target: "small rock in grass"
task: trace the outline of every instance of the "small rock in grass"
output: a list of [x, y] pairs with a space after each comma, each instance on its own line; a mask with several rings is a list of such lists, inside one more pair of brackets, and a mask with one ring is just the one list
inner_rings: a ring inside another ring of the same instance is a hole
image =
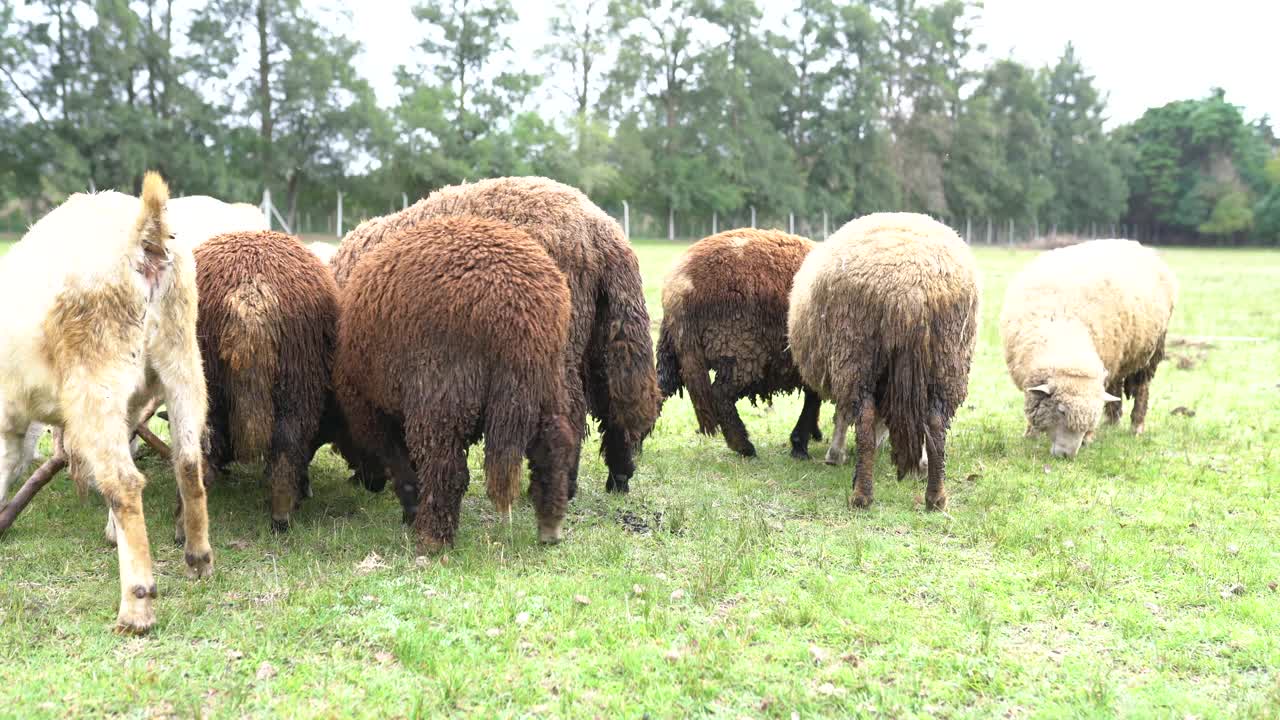
[[1230, 599], [1235, 596], [1239, 596], [1244, 594], [1246, 589], [1244, 585], [1239, 583], [1237, 583], [1222, 590], [1220, 594], [1223, 599]]
[[383, 561], [380, 555], [375, 551], [371, 551], [363, 560], [356, 565], [356, 571], [361, 574], [368, 574], [379, 569], [383, 569], [388, 567]]
[[1063, 547], [1068, 550], [1074, 549], [1075, 545], [1074, 541], [1070, 539], [1063, 541]]
[[1278, 587], [1280, 587], [1277, 582], [1273, 581], [1268, 584], [1268, 589], [1272, 591], [1276, 591]]
[[273, 679], [278, 673], [276, 669], [271, 663], [264, 661], [259, 666], [256, 673], [256, 678], [261, 681]]
[[641, 585], [637, 584], [633, 584], [632, 591], [634, 595], [639, 596], [644, 593], [644, 589]]
[[829, 661], [831, 657], [831, 651], [816, 645], [809, 645], [809, 652], [815, 663], [821, 665]]
[[391, 664], [395, 658], [392, 653], [385, 651], [379, 651], [374, 656], [376, 661], [381, 664]]
[[664, 658], [669, 662], [677, 662], [684, 656], [677, 648], [673, 648], [664, 653]]
[[834, 684], [827, 682], [819, 686], [818, 689], [819, 694], [826, 696], [830, 696], [835, 695], [837, 690]]
[[497, 628], [491, 628], [486, 631], [486, 635], [490, 638], [498, 638], [501, 634], [501, 630]]
[[580, 605], [587, 606], [591, 604], [591, 600], [585, 595], [578, 594], [573, 597], [574, 602]]
[[685, 597], [685, 591], [682, 589], [676, 589], [671, 593], [670, 598], [673, 601], [679, 601]]
[[244, 658], [243, 652], [234, 649], [227, 652], [227, 656], [228, 660], [234, 661], [238, 661]]
[[1240, 550], [1238, 546], [1234, 544], [1229, 544], [1226, 549], [1228, 554], [1235, 556], [1239, 554]]

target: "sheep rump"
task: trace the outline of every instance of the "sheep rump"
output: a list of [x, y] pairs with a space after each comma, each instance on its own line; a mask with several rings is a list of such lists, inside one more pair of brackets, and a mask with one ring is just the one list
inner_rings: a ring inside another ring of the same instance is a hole
[[201, 244], [195, 251], [199, 296], [198, 333], [206, 378], [210, 392], [209, 435], [209, 465], [220, 471], [230, 462], [249, 463], [266, 460], [273, 530], [288, 530], [290, 515], [307, 489], [306, 470], [318, 445], [331, 385], [331, 373], [337, 323], [337, 288], [327, 267], [296, 238], [276, 231], [224, 233]]
[[[395, 232], [432, 217], [471, 216], [509, 223], [539, 243], [564, 275], [570, 289], [572, 306], [569, 335], [563, 363], [568, 395], [568, 417], [579, 443], [585, 434], [587, 411], [599, 421], [602, 449], [609, 472], [605, 489], [625, 493], [635, 469], [634, 456], [654, 425], [660, 405], [649, 320], [637, 258], [617, 223], [576, 189], [543, 177], [508, 177], [442, 188], [403, 211], [362, 223], [345, 237], [331, 264], [341, 289], [362, 256]], [[577, 492], [577, 455], [570, 476], [570, 499]]]
[[[791, 438], [793, 457], [806, 458], [809, 438], [822, 439], [817, 429], [819, 400], [815, 392], [804, 387], [790, 352], [786, 327], [792, 280], [815, 243], [804, 238], [773, 230], [738, 229], [702, 239], [683, 253], [664, 281], [662, 297], [663, 315], [658, 346], [658, 384], [665, 399], [687, 389], [702, 433], [710, 435], [722, 429], [728, 446], [743, 456], [755, 456], [755, 450], [735, 406], [736, 400], [769, 401], [776, 394], [803, 390], [806, 404]], [[709, 371], [716, 373], [712, 383]]]
[[831, 442], [842, 447], [846, 425], [855, 424], [858, 456], [853, 504], [861, 508], [871, 504], [876, 428], [878, 421], [886, 425], [899, 478], [917, 467], [927, 447], [928, 471], [927, 508], [940, 509], [947, 501], [943, 487], [945, 436], [950, 420], [967, 395], [967, 381], [976, 339], [980, 281], [971, 251], [953, 230], [923, 215], [881, 212], [851, 221], [810, 253], [794, 280], [788, 324], [793, 357], [806, 384], [837, 405], [837, 425]]
[[1175, 275], [1154, 251], [1130, 240], [1109, 239], [1092, 241], [1040, 254], [1010, 282], [1001, 316], [1001, 331], [1006, 362], [1013, 382], [1024, 394], [1024, 410], [1028, 420], [1028, 435], [1036, 431], [1052, 432], [1054, 455], [1071, 456], [1089, 439], [1105, 408], [1108, 422], [1118, 421], [1122, 411], [1121, 397], [1127, 395], [1135, 400], [1131, 420], [1134, 433], [1143, 433], [1148, 401], [1148, 387], [1164, 354], [1165, 341], [1178, 290]]
[[343, 288], [334, 383], [354, 441], [365, 451], [381, 459], [390, 471], [422, 548], [432, 551], [455, 542], [462, 497], [469, 481], [466, 459], [468, 447], [484, 436], [486, 492], [500, 512], [509, 514], [518, 493], [523, 457], [529, 457], [532, 474], [530, 490], [538, 516], [540, 540], [557, 543], [568, 497], [568, 474], [577, 445], [567, 421], [563, 361], [570, 316], [569, 289], [562, 274], [542, 247], [521, 231], [505, 223], [463, 216], [427, 220], [389, 234], [354, 266]]

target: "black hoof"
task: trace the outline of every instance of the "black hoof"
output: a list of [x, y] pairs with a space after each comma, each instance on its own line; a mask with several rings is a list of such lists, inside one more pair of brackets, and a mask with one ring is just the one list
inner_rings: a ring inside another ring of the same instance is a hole
[[793, 447], [790, 454], [793, 459], [800, 460], [810, 460], [811, 457], [806, 448], [797, 447]]
[[625, 494], [629, 493], [629, 477], [618, 474], [610, 474], [607, 479], [606, 486], [606, 492]]
[[409, 509], [404, 509], [402, 513], [402, 523], [406, 525], [412, 525], [416, 517], [417, 510], [416, 506]]
[[819, 429], [815, 428], [812, 433], [812, 439], [816, 441], [823, 441], [823, 432]]
[[284, 534], [288, 532], [290, 527], [290, 521], [287, 519], [281, 520], [273, 518], [271, 522], [271, 528], [274, 533], [280, 534]]

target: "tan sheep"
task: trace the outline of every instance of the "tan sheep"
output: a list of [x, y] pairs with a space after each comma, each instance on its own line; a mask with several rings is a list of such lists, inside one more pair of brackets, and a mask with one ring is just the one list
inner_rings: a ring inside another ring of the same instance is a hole
[[805, 383], [838, 406], [832, 445], [843, 448], [845, 428], [851, 423], [856, 427], [857, 455], [852, 503], [856, 507], [869, 507], [873, 497], [872, 481], [878, 426], [887, 428], [899, 477], [919, 467], [924, 453], [928, 460], [927, 509], [944, 508], [945, 437], [952, 416], [965, 399], [978, 322], [979, 280], [973, 254], [953, 230], [923, 215], [881, 212], [851, 221], [809, 254], [794, 279], [788, 324], [792, 355]]
[[1130, 240], [1097, 240], [1042, 253], [1014, 278], [1008, 289], [1000, 322], [1006, 362], [1015, 385], [1024, 392], [1028, 435], [1044, 431], [1052, 436], [1052, 454], [1072, 458], [1091, 437], [1105, 409], [1108, 422], [1117, 423], [1122, 411], [1122, 393], [1134, 399], [1131, 423], [1135, 435], [1143, 432], [1148, 403], [1148, 386], [1164, 353], [1165, 338], [1177, 294], [1176, 277], [1154, 251]]

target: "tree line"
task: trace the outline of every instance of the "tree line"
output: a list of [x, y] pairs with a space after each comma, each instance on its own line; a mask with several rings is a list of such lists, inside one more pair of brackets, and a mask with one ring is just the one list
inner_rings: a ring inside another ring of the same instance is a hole
[[[778, 19], [762, 0], [558, 0], [547, 28], [522, 28], [511, 0], [422, 0], [412, 7], [420, 41], [395, 77], [399, 101], [380, 107], [368, 78], [358, 72], [360, 45], [343, 31], [352, 24], [342, 5], [290, 0], [32, 0], [0, 0], [0, 213], [34, 215], [67, 193], [88, 187], [134, 189], [147, 168], [160, 168], [177, 192], [255, 201], [266, 187], [292, 224], [308, 208], [329, 208], [335, 190], [345, 191], [349, 218], [380, 213], [442, 185], [499, 175], [540, 174], [580, 187], [602, 206], [616, 208], [625, 201], [671, 220], [683, 212], [740, 216], [747, 207], [846, 218], [887, 208], [923, 212], [958, 223], [972, 218], [1050, 227], [1137, 223], [1162, 242], [1280, 244], [1280, 144], [1268, 118], [1250, 120], [1218, 90], [1149, 110], [1135, 122], [1108, 130], [1106, 99], [1070, 44], [1053, 65], [1036, 69], [1005, 58], [985, 63], [973, 35], [982, 5], [968, 0], [795, 0]], [[509, 52], [514, 32], [545, 35], [535, 66], [516, 67]]]

